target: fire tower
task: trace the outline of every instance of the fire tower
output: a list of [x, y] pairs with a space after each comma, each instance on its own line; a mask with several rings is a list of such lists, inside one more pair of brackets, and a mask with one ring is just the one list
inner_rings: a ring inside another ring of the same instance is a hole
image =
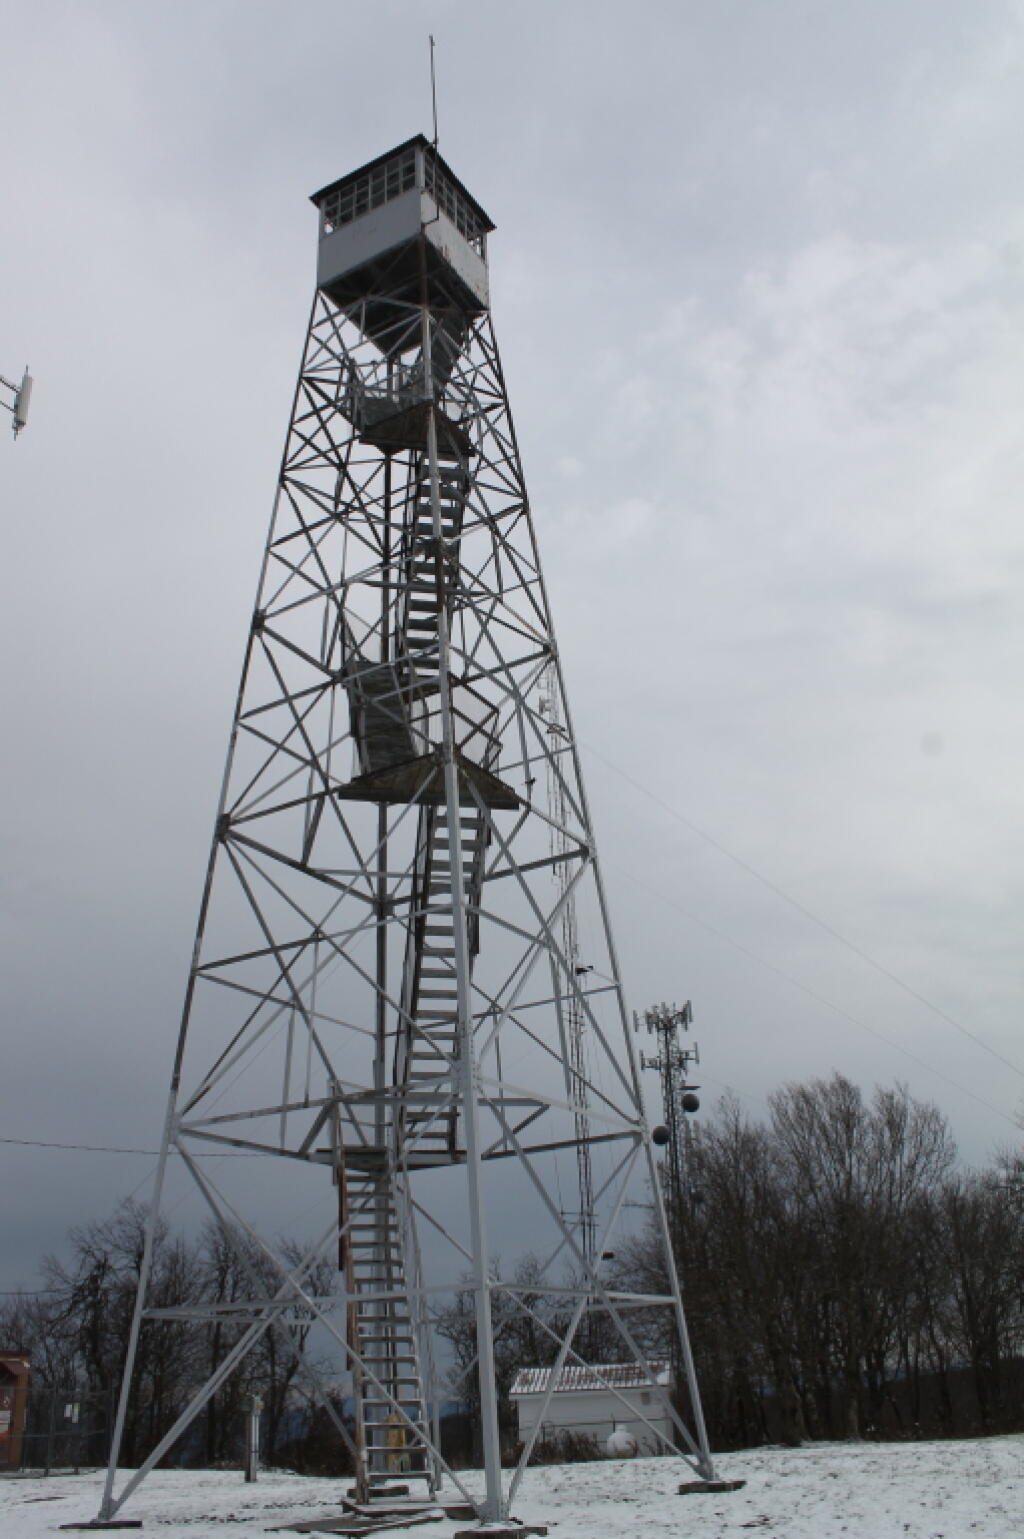
[[[235, 1343], [143, 1466], [117, 1491], [115, 1473], [141, 1322], [202, 1316], [202, 1306], [158, 1309], [147, 1293], [152, 1241], [145, 1258], [100, 1524], [114, 1514], [266, 1331], [291, 1342], [312, 1321], [352, 1377], [354, 1437], [333, 1408], [316, 1362], [302, 1351], [301, 1370], [354, 1450], [358, 1498], [370, 1505], [396, 1475], [428, 1496], [449, 1479], [485, 1522], [505, 1522], [533, 1442], [507, 1477], [501, 1472], [492, 1325], [495, 1304], [530, 1314], [557, 1370], [578, 1364], [599, 1327], [604, 1360], [650, 1364], [653, 1318], [678, 1335], [685, 1381], [671, 1410], [678, 1449], [704, 1478], [713, 1475], [670, 1247], [662, 1294], [624, 1294], [609, 1283], [602, 1258], [629, 1194], [649, 1181], [661, 1236], [667, 1233], [582, 780], [489, 306], [488, 217], [426, 138], [416, 137], [315, 194], [320, 238], [316, 290], [248, 642], [178, 1040], [150, 1223], [152, 1235], [172, 1167], [192, 1182], [228, 1239], [261, 1258], [249, 1298], [232, 1302]], [[482, 1490], [447, 1469], [437, 1443], [438, 1404], [463, 1392], [433, 1329], [456, 1295], [469, 1304], [485, 1469]], [[325, 1221], [297, 1259], [274, 1240], [312, 1199], [330, 1201]], [[515, 1280], [511, 1262], [526, 1248], [537, 1258], [529, 1290]], [[333, 1289], [315, 1285], [327, 1256], [338, 1274]], [[665, 1399], [651, 1372], [652, 1403]]]

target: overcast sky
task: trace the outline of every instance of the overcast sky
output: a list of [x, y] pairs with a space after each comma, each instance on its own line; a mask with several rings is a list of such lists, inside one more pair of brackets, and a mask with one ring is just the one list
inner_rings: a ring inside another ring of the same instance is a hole
[[[841, 1069], [866, 1087], [899, 1078], [945, 1111], [969, 1162], [1012, 1140], [1024, 1090], [1021, 969], [1024, 581], [1024, 5], [1003, 0], [705, 0], [705, 4], [350, 0], [0, 1], [0, 84], [5, 142], [0, 250], [0, 374], [37, 376], [31, 423], [16, 445], [0, 439], [3, 528], [3, 1036], [0, 1137], [153, 1146], [158, 1131], [234, 695], [313, 283], [317, 225], [306, 195], [429, 124], [428, 31], [437, 36], [441, 150], [498, 225], [490, 249], [493, 303], [632, 1005], [692, 997], [706, 1106], [731, 1085], [756, 1117], [773, 1086]], [[146, 1179], [151, 1160], [2, 1145], [0, 1288], [32, 1281], [37, 1255]]]

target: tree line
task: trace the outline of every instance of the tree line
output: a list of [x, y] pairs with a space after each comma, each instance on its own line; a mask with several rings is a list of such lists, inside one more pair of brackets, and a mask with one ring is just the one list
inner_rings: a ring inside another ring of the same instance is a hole
[[[712, 1446], [719, 1449], [821, 1438], [940, 1436], [1024, 1429], [1024, 1183], [1017, 1160], [1008, 1154], [981, 1171], [962, 1170], [948, 1125], [936, 1107], [913, 1099], [904, 1087], [879, 1088], [868, 1098], [842, 1075], [785, 1087], [770, 1097], [768, 1117], [752, 1120], [728, 1097], [708, 1119], [686, 1121], [680, 1168], [663, 1167], [663, 1190]], [[191, 1240], [158, 1227], [149, 1304], [158, 1309], [201, 1303], [219, 1307], [211, 1314], [143, 1324], [121, 1456], [128, 1465], [143, 1459], [246, 1329], [231, 1306], [275, 1291], [266, 1259], [245, 1237], [210, 1224]], [[146, 1209], [128, 1200], [110, 1217], [73, 1230], [66, 1259], [47, 1257], [41, 1266], [46, 1292], [16, 1297], [0, 1309], [0, 1347], [31, 1353], [35, 1385], [111, 1398], [121, 1376], [143, 1250]], [[208, 1465], [237, 1459], [247, 1399], [260, 1393], [265, 1460], [329, 1473], [349, 1468], [347, 1453], [298, 1361], [313, 1325], [299, 1322], [266, 1331], [190, 1428], [185, 1458]], [[503, 1430], [514, 1439], [509, 1388], [517, 1367], [550, 1362], [565, 1322], [542, 1286], [543, 1263], [527, 1255], [511, 1268], [520, 1305], [500, 1290], [494, 1300], [495, 1353]], [[477, 1395], [475, 1321], [471, 1295], [463, 1291], [437, 1321], [465, 1416], [468, 1457]], [[605, 1275], [629, 1291], [665, 1292], [665, 1259], [652, 1227], [619, 1243]], [[597, 1315], [573, 1346], [586, 1361], [614, 1360], [616, 1338]], [[673, 1355], [665, 1311], [634, 1321], [653, 1359]], [[338, 1276], [327, 1261], [310, 1283], [321, 1296], [337, 1291]], [[326, 1378], [336, 1379], [337, 1363], [323, 1363]]]
[[[948, 1124], [935, 1106], [915, 1100], [904, 1087], [878, 1088], [870, 1099], [838, 1073], [830, 1079], [786, 1086], [770, 1097], [768, 1118], [755, 1122], [729, 1097], [706, 1123], [686, 1124], [680, 1171], [665, 1171], [664, 1191], [709, 1430], [717, 1448], [802, 1439], [955, 1435], [1020, 1429], [1022, 1415], [1024, 1302], [1024, 1197], [1016, 1160], [1007, 1154], [982, 1171], [961, 1170]], [[663, 1264], [650, 1233], [630, 1241], [617, 1264], [620, 1282], [663, 1286]]]
[[[0, 1309], [0, 1346], [31, 1355], [33, 1391], [73, 1392], [95, 1407], [105, 1407], [105, 1434], [125, 1359], [144, 1247], [147, 1209], [128, 1199], [109, 1217], [71, 1230], [68, 1259], [47, 1256], [41, 1264], [43, 1291], [17, 1296]], [[182, 1412], [196, 1387], [222, 1362], [250, 1323], [230, 1306], [273, 1294], [279, 1282], [261, 1251], [241, 1232], [230, 1232], [211, 1222], [191, 1241], [160, 1223], [156, 1230], [148, 1305], [156, 1310], [201, 1304], [220, 1306], [212, 1318], [145, 1321], [141, 1329], [120, 1460], [130, 1466], [141, 1462]], [[285, 1329], [268, 1328], [209, 1402], [186, 1436], [188, 1461], [209, 1466], [239, 1459], [246, 1408], [253, 1393], [262, 1399], [261, 1436], [264, 1461], [332, 1473], [349, 1469], [346, 1451], [300, 1370], [298, 1350], [304, 1347], [312, 1325], [300, 1321]], [[327, 1293], [335, 1287], [336, 1275], [326, 1262], [309, 1276], [312, 1290]], [[286, 1241], [282, 1248], [287, 1258], [298, 1261], [298, 1248]], [[328, 1445], [337, 1452], [324, 1463]]]

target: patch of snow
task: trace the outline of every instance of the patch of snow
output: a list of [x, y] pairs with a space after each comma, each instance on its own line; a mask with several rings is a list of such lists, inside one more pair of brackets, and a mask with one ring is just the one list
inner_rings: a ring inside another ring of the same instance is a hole
[[[698, 1535], [705, 1539], [875, 1539], [1020, 1539], [1024, 1436], [908, 1444], [812, 1444], [796, 1450], [771, 1448], [719, 1456], [715, 1462], [719, 1478], [747, 1480], [742, 1491], [678, 1496], [677, 1487], [693, 1473], [682, 1461], [664, 1458], [539, 1467], [528, 1471], [512, 1511], [526, 1523], [547, 1523], [553, 1539], [591, 1539]], [[339, 1501], [351, 1482], [268, 1472], [247, 1487], [239, 1471], [155, 1471], [118, 1515], [143, 1520], [143, 1532], [167, 1539], [247, 1539], [295, 1520], [340, 1514]], [[53, 1539], [62, 1523], [88, 1521], [98, 1510], [103, 1480], [101, 1471], [79, 1475], [8, 1477], [0, 1481], [0, 1539]], [[429, 1525], [386, 1530], [387, 1539], [448, 1539], [468, 1521], [446, 1519]], [[473, 1491], [483, 1487], [479, 1472], [464, 1476]]]

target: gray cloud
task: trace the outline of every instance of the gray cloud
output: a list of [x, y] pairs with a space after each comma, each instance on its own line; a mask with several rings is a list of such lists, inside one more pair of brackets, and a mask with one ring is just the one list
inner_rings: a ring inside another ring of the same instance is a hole
[[[843, 1068], [866, 1083], [899, 1075], [944, 1107], [971, 1159], [1012, 1130], [971, 1095], [1012, 1116], [1022, 1081], [869, 969], [604, 766], [608, 759], [733, 849], [1012, 1059], [1018, 1057], [1020, 864], [1021, 451], [1023, 214], [1013, 168], [1023, 130], [1024, 12], [1017, 3], [719, 6], [439, 4], [185, 4], [172, 9], [50, 0], [31, 9], [2, 3], [4, 119], [16, 125], [0, 254], [0, 373], [31, 363], [39, 382], [30, 429], [0, 453], [4, 511], [4, 1064], [0, 1129], [6, 1135], [147, 1145], [156, 1139], [227, 728], [312, 283], [315, 237], [307, 192], [427, 124], [426, 30], [438, 35], [442, 149], [499, 224], [492, 248], [495, 314], [572, 692], [632, 1001], [693, 995], [708, 1084], [733, 1083], [757, 1106], [777, 1081]], [[146, 1161], [6, 1151], [4, 1287], [30, 1276], [36, 1253], [142, 1179]], [[734, 946], [766, 960], [949, 1077], [939, 1079]]]

